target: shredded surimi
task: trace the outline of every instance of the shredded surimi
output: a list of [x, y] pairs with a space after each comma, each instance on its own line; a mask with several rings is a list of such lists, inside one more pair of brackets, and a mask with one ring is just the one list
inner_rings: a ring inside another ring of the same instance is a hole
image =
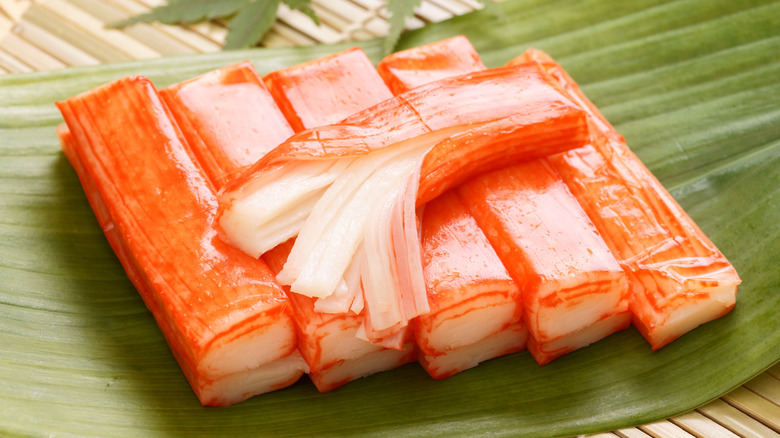
[[[418, 164], [419, 158], [429, 146], [427, 142], [414, 143], [381, 150], [354, 160], [328, 188], [314, 207], [310, 216], [301, 230], [291, 253], [284, 268], [277, 278], [282, 284], [291, 285], [291, 290], [308, 296], [323, 297], [331, 295], [352, 260], [352, 256], [363, 239], [362, 231], [370, 220], [381, 208], [381, 203], [408, 178]], [[345, 247], [347, 251], [337, 252]]]
[[[279, 244], [298, 234], [306, 219], [325, 190], [353, 160], [350, 156], [332, 161], [312, 161], [290, 162], [278, 167], [244, 189], [249, 194], [233, 204], [230, 213], [223, 215], [220, 224], [225, 233], [226, 241], [254, 257], [258, 257]], [[242, 239], [231, 239], [239, 234]]]

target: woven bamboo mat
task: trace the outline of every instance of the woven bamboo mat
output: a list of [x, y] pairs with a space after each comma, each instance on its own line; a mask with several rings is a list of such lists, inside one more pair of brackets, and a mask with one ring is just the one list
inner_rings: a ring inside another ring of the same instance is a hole
[[[163, 0], [0, 0], [0, 73], [48, 70], [70, 66], [153, 58], [163, 56], [220, 51], [228, 30], [220, 21], [187, 26], [177, 26], [141, 23], [120, 30], [104, 28], [104, 24], [119, 21], [164, 3]], [[277, 22], [261, 44], [267, 47], [295, 46], [365, 40], [385, 35], [389, 28], [383, 0], [314, 0], [313, 7], [322, 23], [318, 27], [305, 15], [281, 4]], [[474, 10], [480, 5], [474, 0], [430, 0], [423, 3], [415, 16], [407, 21], [407, 28], [415, 28]]]
[[[103, 25], [146, 11], [166, 0], [0, 0], [0, 74], [34, 71], [183, 54], [221, 51], [227, 29], [220, 21], [187, 26], [175, 26], [156, 24], [138, 24], [121, 30], [107, 29]], [[749, 382], [716, 400], [679, 416], [650, 424], [594, 435], [593, 438], [742, 437], [780, 437], [780, 363], [776, 365]], [[313, 6], [323, 25], [317, 26], [305, 15], [282, 6], [279, 13], [279, 19], [261, 44], [267, 47], [296, 46], [370, 39], [385, 35], [389, 28], [383, 0], [313, 0]], [[407, 28], [415, 28], [478, 9], [479, 5], [475, 0], [426, 0], [407, 24]]]

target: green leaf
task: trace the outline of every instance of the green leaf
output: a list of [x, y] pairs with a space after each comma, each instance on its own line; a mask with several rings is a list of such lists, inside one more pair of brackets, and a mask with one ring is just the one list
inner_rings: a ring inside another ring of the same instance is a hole
[[390, 26], [388, 34], [385, 38], [384, 43], [385, 54], [391, 52], [397, 43], [402, 32], [405, 27], [406, 19], [414, 15], [414, 9], [421, 5], [421, 0], [393, 0], [388, 2], [389, 24]]
[[318, 17], [315, 12], [311, 7], [311, 0], [283, 0], [285, 4], [289, 6], [291, 9], [298, 10], [308, 16], [313, 22], [319, 26], [320, 22]]
[[502, 10], [497, 6], [494, 0], [477, 0], [483, 6], [484, 10], [496, 17], [502, 18], [503, 14]]
[[113, 27], [122, 27], [141, 22], [153, 22], [157, 21], [170, 24], [181, 23], [190, 23], [205, 20], [230, 16], [250, 2], [252, 0], [170, 0], [166, 5], [160, 6], [153, 9], [147, 13], [135, 16], [109, 25]]
[[[226, 49], [246, 48], [257, 44], [273, 24], [277, 15], [279, 0], [169, 0], [167, 4], [153, 9], [149, 12], [117, 22], [109, 24], [110, 27], [122, 27], [141, 22], [159, 22], [172, 24], [181, 23], [189, 23], [217, 18], [239, 17], [235, 23], [231, 22], [225, 46]], [[320, 22], [315, 12], [311, 7], [311, 0], [283, 0], [291, 9], [298, 10], [306, 15], [319, 26]]]
[[[286, 49], [254, 49], [0, 77], [0, 329], [0, 436], [130, 436], [215, 435], [219, 436], [472, 435], [568, 436], [632, 426], [682, 413], [722, 395], [780, 360], [780, 175], [780, 36], [776, 22], [780, 9], [778, 1], [678, 0], [559, 0], [519, 0], [498, 3], [506, 18], [501, 22], [486, 10], [403, 34], [397, 47], [405, 48], [465, 33], [490, 66], [499, 66], [532, 45], [557, 58], [626, 138], [628, 142], [736, 267], [744, 280], [733, 313], [697, 329], [654, 353], [633, 328], [540, 367], [524, 352], [493, 360], [444, 381], [433, 381], [415, 364], [350, 383], [331, 393], [319, 394], [307, 380], [227, 409], [201, 408], [166, 346], [155, 323], [109, 248], [80, 188], [77, 177], [60, 152], [54, 129], [61, 119], [52, 103], [126, 74], [145, 74], [160, 87], [247, 58], [264, 73], [348, 48], [353, 44]], [[375, 63], [383, 54], [382, 39], [362, 44]]]
[[280, 0], [250, 0], [248, 4], [237, 13], [231, 20], [229, 24], [229, 32], [224, 46], [225, 50], [232, 50], [240, 48], [248, 48], [258, 43], [274, 23], [280, 2]]

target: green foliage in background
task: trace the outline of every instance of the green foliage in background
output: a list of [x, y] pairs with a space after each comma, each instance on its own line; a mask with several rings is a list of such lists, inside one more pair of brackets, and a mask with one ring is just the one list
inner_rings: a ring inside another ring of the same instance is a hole
[[[319, 21], [315, 11], [311, 8], [311, 0], [169, 0], [167, 4], [157, 7], [146, 13], [112, 24], [116, 27], [128, 26], [140, 22], [159, 22], [171, 24], [184, 23], [193, 23], [201, 21], [220, 18], [228, 20], [228, 34], [224, 48], [230, 50], [253, 47], [258, 44], [276, 20], [279, 4], [284, 3], [292, 9], [301, 11], [319, 25]], [[405, 26], [406, 19], [414, 15], [414, 10], [421, 4], [421, 0], [390, 0], [387, 5], [390, 28], [384, 43], [385, 52], [390, 52], [397, 42]], [[477, 0], [495, 15], [499, 10], [491, 0]]]

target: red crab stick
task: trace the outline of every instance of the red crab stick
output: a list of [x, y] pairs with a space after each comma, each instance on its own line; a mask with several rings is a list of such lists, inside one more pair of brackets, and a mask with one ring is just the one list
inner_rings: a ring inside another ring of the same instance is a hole
[[544, 364], [559, 356], [589, 344], [631, 324], [628, 309], [628, 288], [626, 276], [595, 228], [559, 176], [546, 160], [537, 160], [485, 174], [467, 182], [458, 189], [460, 194], [521, 290], [524, 316], [529, 332], [528, 349], [539, 364]]
[[453, 191], [449, 191], [426, 204], [421, 225], [424, 276], [431, 312], [418, 317], [414, 325], [415, 338], [420, 349], [420, 363], [433, 378], [442, 379], [474, 366], [483, 361], [501, 355], [523, 350], [527, 336], [522, 317], [519, 290], [468, 210]]
[[[433, 378], [442, 379], [472, 367], [485, 360], [524, 349], [528, 333], [522, 320], [519, 290], [467, 208], [452, 191], [448, 191], [425, 205], [421, 227], [424, 278], [431, 312], [418, 317], [414, 325], [415, 339], [420, 350], [420, 363]], [[396, 94], [436, 80], [485, 69], [476, 51], [464, 36], [453, 38], [398, 52], [387, 56], [379, 63], [377, 69], [387, 84]]]
[[186, 138], [197, 160], [218, 191], [233, 172], [256, 161], [293, 134], [292, 129], [280, 111], [252, 64], [247, 61], [222, 68], [160, 90], [160, 94], [168, 106]]
[[444, 40], [387, 55], [377, 66], [377, 70], [384, 81], [394, 94], [399, 94], [437, 80], [483, 70], [485, 67], [476, 51], [465, 36], [457, 36]]
[[[359, 49], [353, 49], [268, 74], [266, 81], [272, 93], [279, 102], [285, 116], [300, 130], [324, 123], [337, 121], [346, 116], [371, 106], [391, 96], [389, 91], [364, 53]], [[327, 392], [358, 378], [397, 367], [415, 360], [416, 350], [413, 343], [407, 342], [402, 350], [390, 349], [366, 341], [357, 337], [358, 330], [363, 322], [363, 316], [352, 311], [338, 313], [319, 311], [316, 304], [317, 299], [290, 292], [290, 296], [299, 337], [300, 350], [310, 367], [310, 377], [320, 391]], [[280, 272], [294, 243], [292, 239], [264, 254], [264, 258], [275, 273]], [[362, 297], [362, 291], [356, 291], [352, 293]]]
[[145, 77], [126, 78], [58, 103], [72, 137], [61, 130], [65, 151], [77, 171], [101, 225], [108, 228], [107, 235], [112, 246], [124, 248], [117, 253], [153, 315], [197, 396], [204, 405], [230, 405], [257, 394], [289, 386], [303, 374], [305, 365], [297, 352], [294, 327], [287, 309], [287, 300], [265, 263], [249, 257], [218, 239], [214, 226], [217, 205], [215, 193], [202, 171], [194, 162], [177, 127], [172, 121], [152, 84]]
[[544, 52], [531, 50], [516, 59], [513, 63], [537, 62], [587, 111], [594, 126], [590, 145], [556, 156], [552, 161], [604, 237], [611, 249], [630, 276], [632, 287], [630, 304], [634, 324], [654, 349], [658, 349], [699, 325], [727, 314], [735, 306], [737, 286], [742, 283], [735, 269], [652, 174], [630, 150], [623, 139], [585, 96], [570, 76]]
[[336, 123], [357, 112], [389, 98], [393, 96], [383, 83], [370, 61], [361, 49], [354, 48], [339, 53], [271, 73], [264, 78], [269, 89], [296, 132], [306, 129]]

